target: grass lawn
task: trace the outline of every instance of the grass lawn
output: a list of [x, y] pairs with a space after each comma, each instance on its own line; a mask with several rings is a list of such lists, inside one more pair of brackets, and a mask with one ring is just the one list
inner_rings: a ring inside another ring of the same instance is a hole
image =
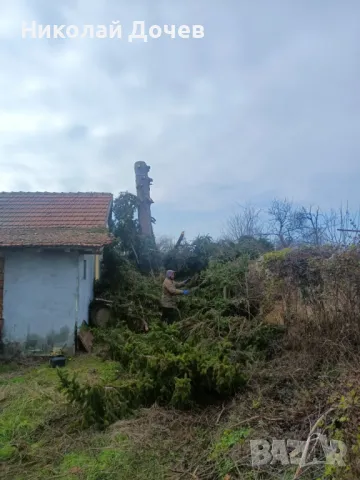
[[[77, 480], [82, 479], [91, 480], [136, 478], [149, 480], [165, 478], [165, 467], [163, 458], [161, 462], [153, 450], [143, 451], [133, 446], [127, 436], [113, 429], [106, 432], [100, 432], [89, 429], [84, 430], [80, 424], [81, 413], [77, 407], [69, 405], [58, 389], [59, 383], [56, 370], [51, 368], [46, 364], [22, 369], [11, 365], [0, 366], [0, 478], [6, 479], [27, 480], [56, 479]], [[113, 380], [117, 373], [117, 363], [104, 361], [96, 357], [84, 355], [70, 360], [66, 368], [77, 374], [79, 378], [92, 382], [104, 382]]]
[[[56, 370], [45, 364], [25, 368], [14, 365], [0, 366], [0, 478], [6, 480], [44, 480], [53, 479], [76, 480], [232, 480], [240, 478], [246, 480], [293, 480], [295, 466], [269, 466], [260, 472], [251, 467], [249, 440], [253, 438], [285, 438], [306, 439], [309, 427], [305, 419], [318, 419], [317, 403], [321, 400], [323, 404], [336, 389], [343, 390], [342, 383], [328, 374], [312, 380], [311, 390], [308, 389], [304, 372], [308, 366], [304, 358], [304, 366], [297, 360], [297, 376], [292, 385], [283, 381], [290, 375], [282, 362], [277, 369], [270, 365], [254, 384], [251, 391], [237, 397], [226, 404], [183, 412], [156, 406], [140, 410], [134, 417], [116, 422], [104, 431], [83, 427], [81, 407], [69, 404], [64, 395], [58, 389], [60, 384]], [[118, 377], [118, 364], [88, 354], [69, 360], [66, 369], [77, 374], [79, 380], [94, 384], [109, 384]], [[330, 478], [323, 475], [322, 465], [303, 476], [304, 480]], [[269, 377], [269, 367], [273, 375], [271, 383], [265, 381]], [[348, 414], [359, 409], [357, 403]], [[351, 423], [357, 423], [350, 414]]]

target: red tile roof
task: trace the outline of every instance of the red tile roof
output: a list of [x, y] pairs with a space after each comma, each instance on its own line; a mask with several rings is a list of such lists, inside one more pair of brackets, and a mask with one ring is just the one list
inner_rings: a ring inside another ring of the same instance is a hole
[[24, 192], [12, 193], [0, 193], [0, 246], [67, 246], [100, 247], [112, 241], [107, 230], [107, 224], [113, 197], [108, 193], [28, 193]]

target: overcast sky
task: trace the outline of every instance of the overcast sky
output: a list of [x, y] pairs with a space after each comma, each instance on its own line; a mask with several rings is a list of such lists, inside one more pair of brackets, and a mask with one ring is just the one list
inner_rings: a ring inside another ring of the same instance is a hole
[[[354, 0], [100, 0], [0, 0], [0, 191], [110, 191], [116, 195], [122, 190], [135, 191], [133, 164], [140, 159], [150, 164], [153, 180], [153, 213], [157, 220], [156, 233], [177, 236], [183, 228], [189, 237], [199, 233], [219, 234], [225, 218], [235, 210], [237, 203], [251, 202], [265, 207], [273, 197], [285, 197], [304, 204], [318, 204], [327, 209], [348, 201], [356, 209], [360, 202], [360, 0]], [[123, 39], [22, 39], [22, 21], [39, 24], [108, 25], [117, 20], [123, 25]], [[147, 26], [170, 24], [203, 24], [206, 36], [201, 39], [171, 39], [169, 35], [145, 43], [139, 39], [129, 44], [127, 37], [135, 20], [144, 20]]]

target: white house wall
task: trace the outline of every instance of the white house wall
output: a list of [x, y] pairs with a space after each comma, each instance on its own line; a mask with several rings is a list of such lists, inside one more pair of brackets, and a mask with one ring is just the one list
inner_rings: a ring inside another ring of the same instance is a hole
[[68, 253], [40, 251], [31, 250], [7, 251], [2, 252], [5, 258], [4, 279], [4, 342], [18, 342], [26, 345], [29, 350], [49, 350], [52, 345], [59, 346], [66, 344], [71, 348], [74, 343], [74, 334], [75, 322], [79, 320], [79, 312], [84, 310], [84, 301], [79, 295], [88, 297], [87, 289], [81, 287], [79, 280], [79, 254], [75, 252]]

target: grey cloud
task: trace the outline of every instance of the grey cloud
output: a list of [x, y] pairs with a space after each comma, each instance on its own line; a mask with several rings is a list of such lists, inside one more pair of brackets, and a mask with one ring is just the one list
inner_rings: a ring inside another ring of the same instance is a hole
[[[141, 0], [132, 2], [83, 0], [50, 2], [44, 0], [14, 1], [5, 8], [9, 23], [0, 45], [0, 62], [8, 67], [0, 72], [0, 166], [6, 163], [6, 175], [0, 176], [0, 189], [20, 189], [25, 180], [31, 190], [110, 190], [116, 194], [121, 190], [134, 190], [133, 162], [143, 160], [152, 165], [154, 209], [158, 214], [158, 229], [165, 234], [162, 221], [171, 232], [184, 228], [185, 218], [193, 228], [218, 230], [223, 217], [238, 202], [254, 201], [264, 206], [273, 196], [288, 196], [298, 201], [335, 207], [347, 199], [356, 201], [358, 188], [354, 178], [359, 178], [360, 130], [359, 113], [360, 35], [357, 23], [360, 11], [360, 4], [354, 0], [340, 3], [334, 0], [291, 2], [284, 0], [271, 1], [228, 0], [221, 3], [211, 0], [173, 2], [162, 0], [152, 3]], [[131, 33], [132, 20], [145, 20], [147, 24], [203, 24], [207, 32], [202, 40], [161, 39], [128, 43], [127, 39], [21, 40], [21, 19], [46, 24], [110, 24], [112, 20], [121, 20], [125, 34]], [[25, 164], [31, 171], [24, 181], [16, 171], [15, 164]]]

